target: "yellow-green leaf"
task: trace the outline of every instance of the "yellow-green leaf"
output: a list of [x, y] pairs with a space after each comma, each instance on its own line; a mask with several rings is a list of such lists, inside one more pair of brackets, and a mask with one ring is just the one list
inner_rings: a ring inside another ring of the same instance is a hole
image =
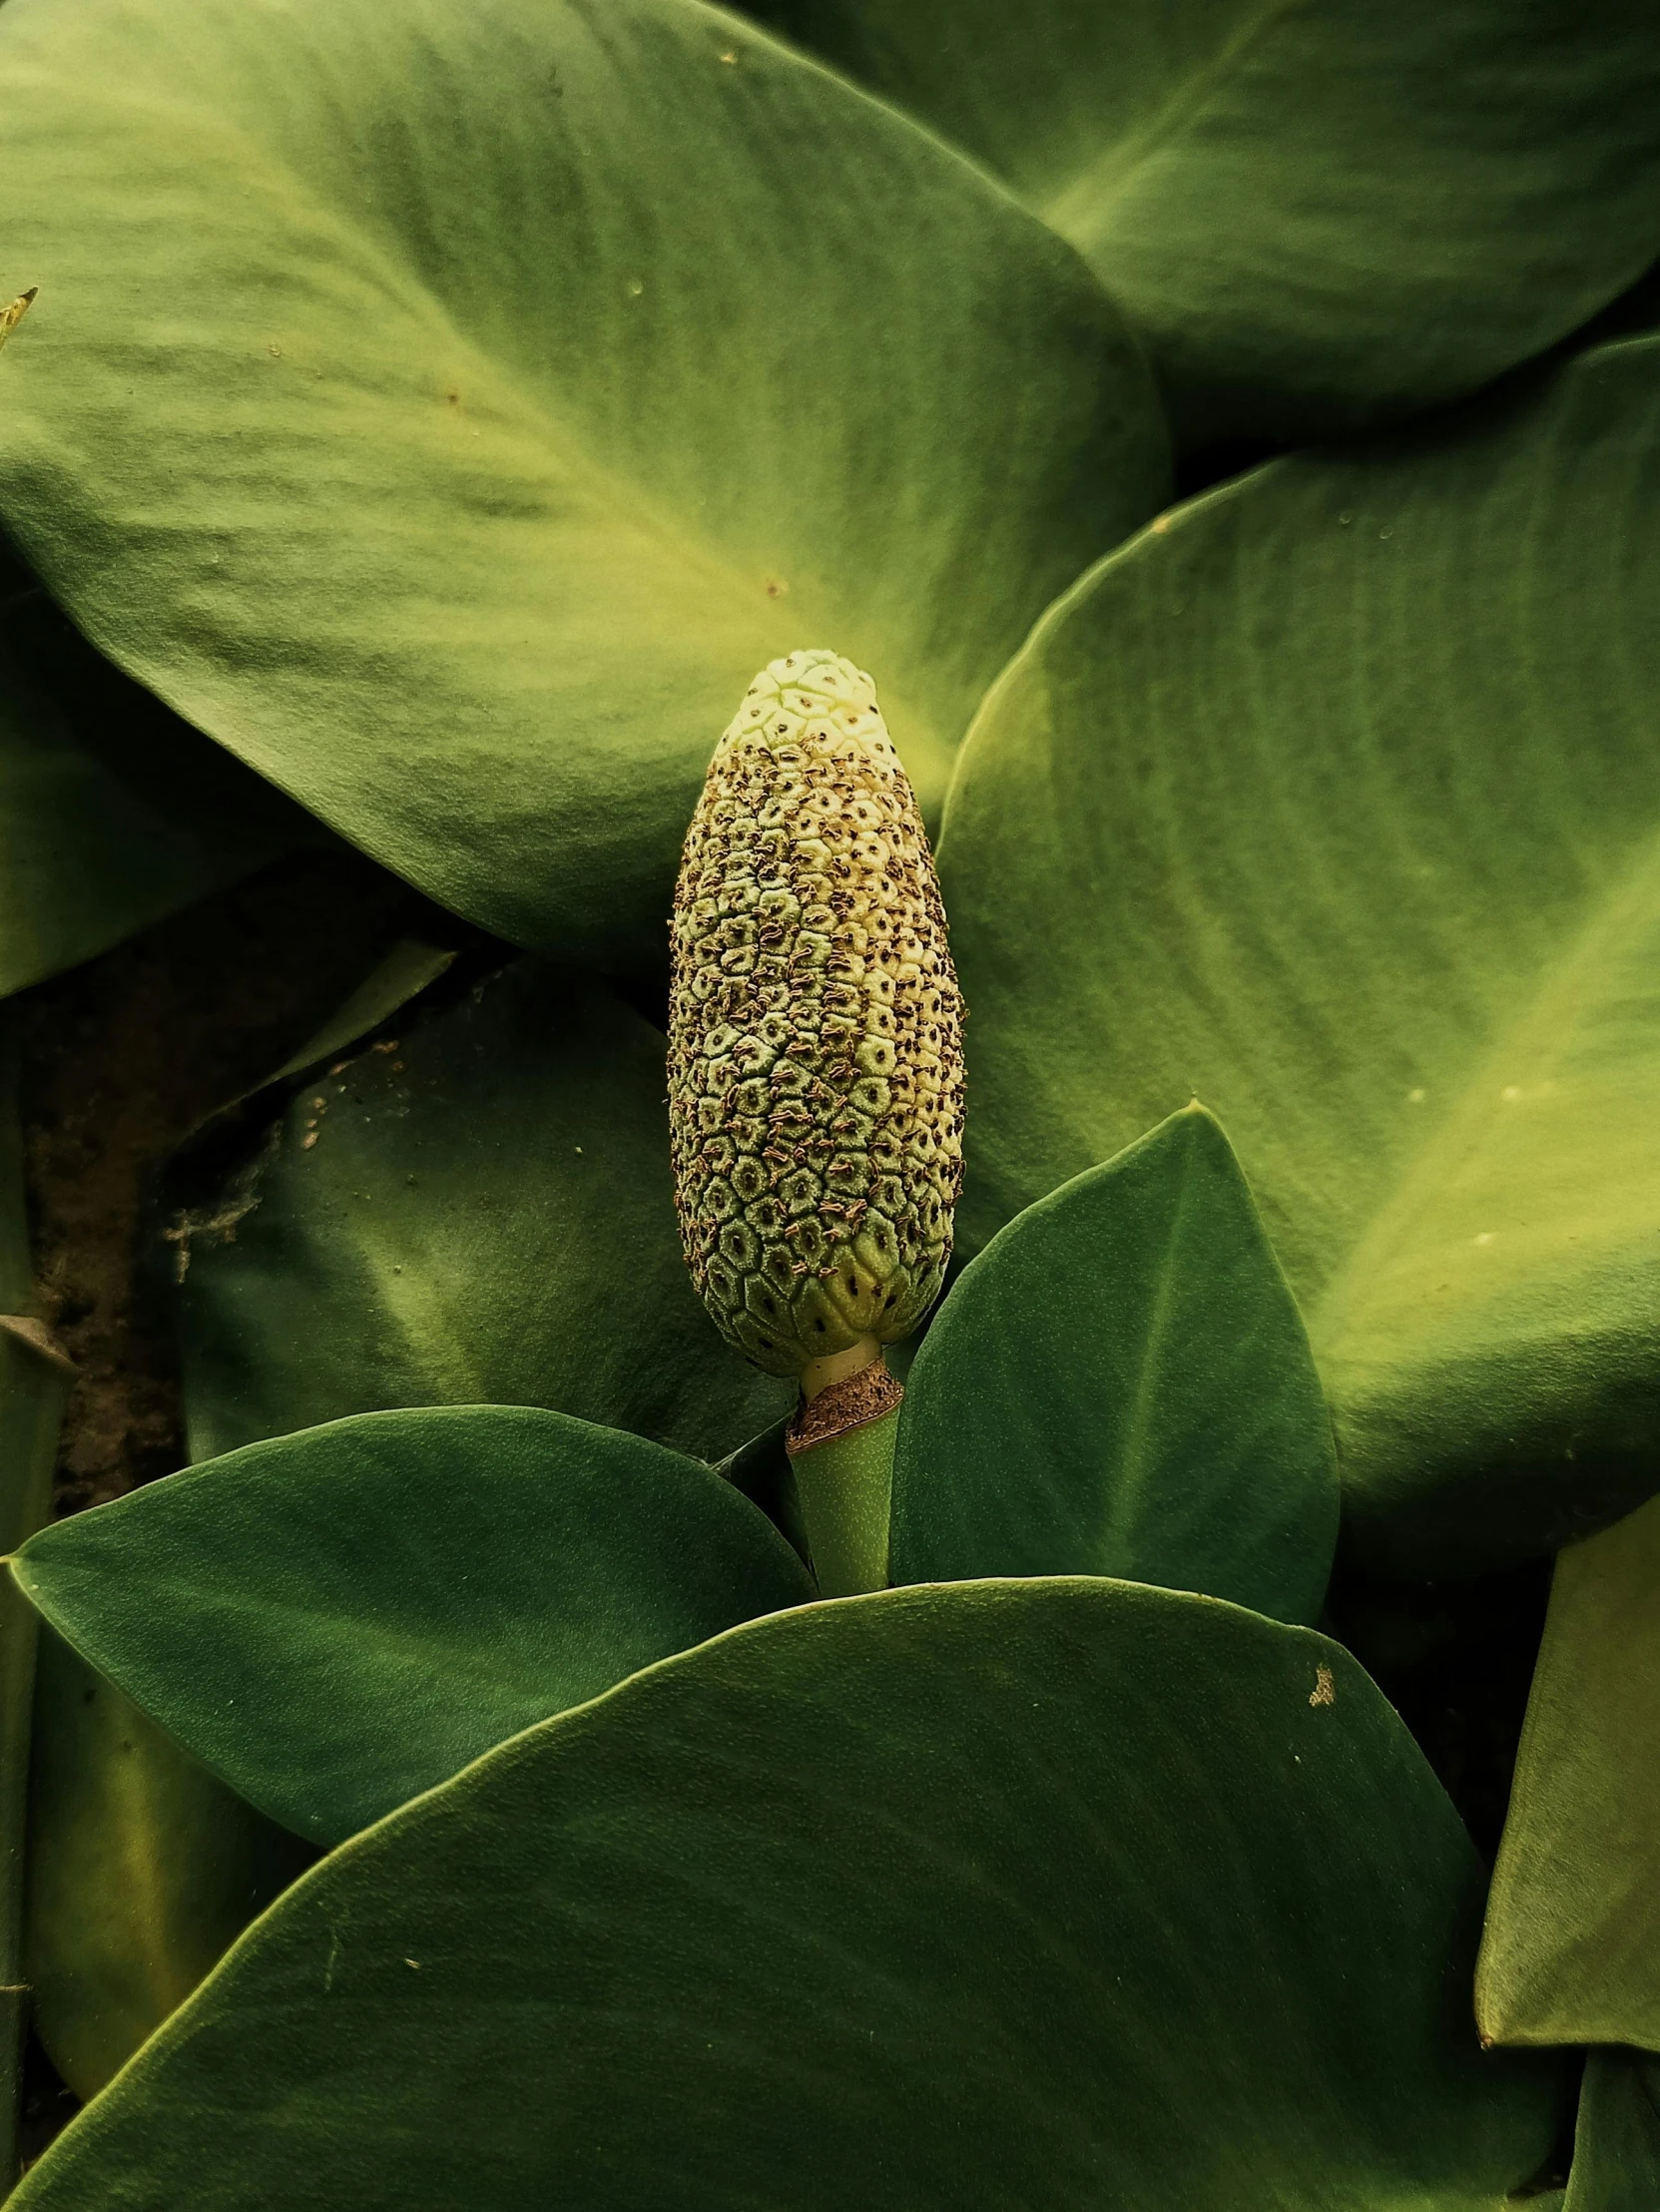
[[1476, 1985], [1477, 2013], [1484, 2033], [1502, 2043], [1628, 2043], [1660, 2052], [1660, 1497], [1617, 1524], [1559, 1555], [1492, 1888]]
[[755, 669], [802, 642], [830, 644], [873, 672], [923, 806], [937, 809], [954, 748], [983, 690], [1050, 597], [1157, 505], [1166, 479], [1165, 433], [1137, 341], [1073, 252], [936, 140], [734, 18], [690, 0], [37, 0], [0, 16], [0, 180], [6, 268], [41, 293], [2, 365], [0, 515], [81, 627], [126, 670], [324, 820], [442, 901], [527, 944], [619, 960], [659, 956], [678, 848], [711, 748]]
[[941, 874], [970, 1021], [968, 1179], [957, 1223], [970, 1250], [1018, 1211], [1199, 1093], [1229, 1128], [1305, 1316], [1335, 1416], [1350, 1516], [1370, 1547], [1418, 1566], [1548, 1550], [1620, 1515], [1660, 1485], [1660, 342], [1634, 339], [1584, 356], [1532, 394], [1380, 443], [1280, 460], [1176, 510], [1089, 574], [1051, 613], [993, 693], [966, 746], [941, 844]]

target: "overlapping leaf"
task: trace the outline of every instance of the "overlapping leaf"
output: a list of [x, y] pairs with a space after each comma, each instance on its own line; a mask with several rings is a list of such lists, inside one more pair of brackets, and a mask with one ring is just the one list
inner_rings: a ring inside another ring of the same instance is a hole
[[1572, 2170], [1562, 2212], [1649, 2212], [1660, 2199], [1660, 2063], [1637, 2054], [1618, 2051], [1593, 2051], [1587, 2059], [1575, 2130]]
[[803, 1563], [756, 1507], [709, 1468], [636, 1437], [535, 1408], [433, 1408], [362, 1416], [238, 1451], [43, 1531], [13, 1561], [13, 1577], [58, 1632], [244, 1797], [296, 1834], [332, 1844], [438, 1783], [510, 1735], [736, 1623], [814, 1597]]
[[125, 668], [252, 765], [431, 895], [525, 943], [619, 960], [659, 954], [675, 858], [707, 756], [757, 667], [802, 643], [830, 643], [876, 671], [891, 726], [925, 802], [937, 804], [953, 748], [986, 685], [1046, 602], [1162, 497], [1165, 438], [1139, 347], [1072, 252], [936, 141], [735, 19], [687, 0], [39, 0], [0, 19], [0, 170], [8, 267], [41, 293], [9, 355], [0, 430], [0, 514], [81, 626]]
[[712, 1457], [729, 1450], [781, 1411], [789, 1391], [722, 1345], [688, 1281], [675, 1224], [667, 1148], [663, 1035], [616, 999], [527, 961], [316, 1075], [240, 1166], [208, 1165], [175, 1178], [175, 1196], [188, 1202], [171, 1232], [181, 1305], [189, 1436], [195, 1459], [364, 1410], [436, 1403], [541, 1404]]
[[1273, 2204], [1281, 2212], [1471, 2212], [1526, 2184], [1552, 2141], [1555, 2075], [1532, 2059], [1478, 2052], [1463, 1995], [1482, 1878], [1454, 1815], [1392, 1711], [1339, 1646], [1215, 1601], [1083, 1579], [909, 1590], [806, 1609], [738, 1630], [520, 1738], [336, 1853], [298, 1884], [23, 2182], [17, 2212], [244, 2212], [280, 2191], [315, 2212], [487, 2203], [497, 2212], [568, 2203], [596, 2212], [695, 2212], [742, 2203], [909, 2212], [922, 2205], [1071, 2212], [1084, 2203], [1180, 2203], [1194, 2212]]
[[307, 1846], [256, 1813], [50, 1631], [41, 1638], [30, 1788], [25, 1949], [31, 2024], [66, 2083], [84, 2100], [96, 2093], [214, 1965], [237, 1935], [316, 1856]]
[[988, 702], [966, 749], [944, 833], [940, 864], [971, 1023], [968, 1187], [959, 1220], [969, 1245], [1199, 1091], [1229, 1128], [1305, 1316], [1333, 1408], [1356, 1533], [1417, 1564], [1546, 1549], [1617, 1516], [1656, 1487], [1660, 1289], [1660, 343], [1635, 339], [1585, 356], [1527, 401], [1362, 449], [1279, 461], [1176, 512], [1099, 567], [1048, 618]]
[[1477, 2012], [1484, 2033], [1498, 2041], [1633, 2044], [1660, 2053], [1660, 1501], [1659, 1497], [1602, 1534], [1562, 1552], [1557, 1564], [1489, 1907], [1476, 1986]]
[[992, 1575], [1091, 1573], [1208, 1592], [1280, 1618], [1313, 1622], [1324, 1600], [1338, 1530], [1338, 1475], [1328, 1416], [1306, 1336], [1225, 1135], [1197, 1106], [1175, 1116], [1101, 1169], [1087, 1172], [1016, 1218], [961, 1275], [934, 1321], [909, 1375], [893, 1466], [892, 1580], [898, 1583]]
[[[295, 809], [111, 668], [74, 635], [27, 571], [0, 550], [0, 996], [92, 955], [272, 856], [298, 834], [317, 834]], [[0, 368], [0, 414], [7, 388]]]
[[996, 171], [1081, 251], [1150, 337], [1184, 431], [1200, 441], [1247, 430], [1297, 442], [1467, 390], [1566, 334], [1640, 275], [1660, 246], [1660, 50], [1641, 0], [1483, 0], [1450, 9], [1437, 0], [1331, 0], [1317, 8], [1272, 0], [1134, 0], [1093, 7], [1057, 0], [1014, 11], [994, 0], [751, 0], [751, 10], [944, 131]]

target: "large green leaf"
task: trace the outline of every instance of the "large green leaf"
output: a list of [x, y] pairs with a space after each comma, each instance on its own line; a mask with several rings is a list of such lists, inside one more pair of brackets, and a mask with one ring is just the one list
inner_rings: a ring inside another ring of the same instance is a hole
[[[0, 548], [0, 996], [15, 991], [106, 947], [271, 857], [298, 834], [317, 834], [299, 812], [100, 659], [75, 635], [27, 572]], [[0, 368], [0, 417], [6, 405], [10, 353]]]
[[96, 2093], [214, 1965], [237, 1935], [316, 1856], [313, 1850], [256, 1813], [50, 1630], [41, 1637], [30, 1775], [25, 1950], [31, 2024], [66, 2083], [84, 2100]]
[[1477, 2014], [1484, 2033], [1501, 2042], [1628, 2043], [1660, 2051], [1660, 1497], [1627, 1518], [1559, 1556], [1495, 1873], [1476, 1986]]
[[1117, 0], [1110, 7], [1058, 0], [1013, 10], [998, 0], [749, 0], [752, 11], [936, 125], [996, 171], [1083, 254], [1149, 336], [1183, 430], [1199, 439], [1246, 430], [1299, 440], [1465, 391], [1565, 335], [1637, 277], [1660, 247], [1660, 47], [1644, 0]]
[[1660, 1147], [1660, 343], [1641, 339], [1585, 355], [1529, 400], [1367, 447], [1278, 461], [1175, 512], [1087, 576], [1045, 621], [990, 698], [966, 749], [944, 831], [940, 866], [971, 1023], [968, 1186], [958, 1222], [970, 1250], [1033, 1199], [1118, 1149], [1197, 1090], [1229, 1128], [1303, 1311], [1330, 1398], [1357, 1536], [1412, 1565], [1546, 1549], [1615, 1517], [1659, 1486]]
[[212, 1154], [173, 1185], [187, 1205], [172, 1230], [180, 1292], [189, 1436], [195, 1459], [362, 1410], [433, 1403], [539, 1403], [711, 1457], [731, 1449], [782, 1410], [790, 1393], [723, 1345], [690, 1285], [680, 1250], [668, 1160], [663, 1035], [616, 999], [526, 961], [425, 1020], [416, 1018], [300, 1087], [279, 1123], [233, 1167]]
[[17, 2212], [240, 2212], [275, 2203], [381, 2212], [486, 2204], [495, 2212], [685, 2212], [787, 2204], [796, 2212], [1182, 2204], [1185, 2212], [1491, 2212], [1536, 2169], [1552, 2141], [1555, 2071], [1477, 2050], [1465, 1993], [1482, 1877], [1454, 1815], [1393, 1712], [1341, 1647], [1214, 1601], [1101, 1580], [921, 1588], [805, 1609], [740, 1629], [520, 1738], [334, 1854], [296, 1886], [24, 2182]]
[[757, 666], [801, 644], [829, 642], [870, 668], [924, 804], [937, 804], [952, 751], [985, 687], [1046, 602], [1162, 497], [1165, 436], [1138, 346], [1071, 251], [935, 140], [729, 16], [686, 0], [41, 0], [0, 17], [0, 176], [8, 264], [42, 288], [7, 368], [0, 422], [0, 513], [89, 636], [163, 698], [394, 869], [450, 905], [527, 945], [658, 958], [677, 851], [709, 753]]
[[1563, 2212], [1651, 2212], [1660, 2199], [1660, 2064], [1632, 2053], [1592, 2052], [1587, 2060], [1576, 2123], [1572, 2169]]
[[891, 1578], [895, 1583], [994, 1575], [1093, 1573], [1206, 1592], [1284, 1619], [1313, 1622], [1324, 1600], [1337, 1534], [1340, 1489], [1329, 1420], [1305, 1332], [1226, 1137], [1214, 1119], [1197, 1106], [1179, 1113], [1102, 1168], [1087, 1172], [1016, 1218], [963, 1272], [933, 1322], [906, 1382], [894, 1458]]
[[296, 1834], [327, 1844], [356, 1832], [520, 1730], [740, 1621], [813, 1599], [815, 1587], [797, 1555], [755, 1506], [706, 1466], [624, 1433], [534, 1408], [448, 1407], [368, 1414], [239, 1451], [47, 1528], [12, 1560], [13, 1577], [59, 1633], [240, 1794]]

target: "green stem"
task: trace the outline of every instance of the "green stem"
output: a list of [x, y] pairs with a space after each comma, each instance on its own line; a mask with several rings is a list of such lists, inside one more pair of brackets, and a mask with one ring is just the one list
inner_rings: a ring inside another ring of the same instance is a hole
[[[0, 1037], [0, 1549], [9, 1554], [48, 1517], [59, 1429], [73, 1372], [27, 1307], [33, 1303], [23, 1193], [14, 1065], [7, 1040]], [[0, 1584], [0, 2193], [8, 2191], [17, 2177], [22, 2048], [27, 2002], [22, 1953], [24, 1844], [37, 1617], [8, 1574]]]
[[824, 1598], [856, 1595], [887, 1588], [891, 1478], [899, 1410], [896, 1406], [882, 1416], [794, 1455], [792, 1463], [815, 1574]]

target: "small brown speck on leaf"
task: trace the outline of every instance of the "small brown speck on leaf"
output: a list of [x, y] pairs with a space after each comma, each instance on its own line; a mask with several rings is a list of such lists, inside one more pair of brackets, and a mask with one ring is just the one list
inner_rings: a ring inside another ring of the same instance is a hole
[[1333, 1706], [1336, 1700], [1334, 1675], [1330, 1668], [1323, 1665], [1317, 1667], [1316, 1685], [1309, 1698], [1310, 1707]]

